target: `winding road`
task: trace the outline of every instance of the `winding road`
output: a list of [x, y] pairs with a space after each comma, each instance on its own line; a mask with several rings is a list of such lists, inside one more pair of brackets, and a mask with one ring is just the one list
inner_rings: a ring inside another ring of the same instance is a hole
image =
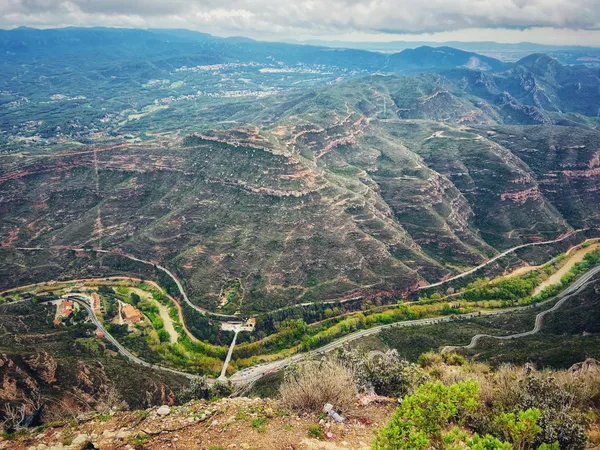
[[105, 329], [103, 325], [98, 319], [91, 308], [88, 299], [86, 302], [86, 296], [82, 294], [67, 294], [67, 296], [84, 308], [93, 324], [105, 334], [105, 339], [111, 343], [118, 351], [122, 355], [132, 362], [157, 370], [167, 371], [191, 379], [198, 378], [198, 376], [166, 367], [149, 363], [137, 357], [124, 347]]
[[587, 285], [593, 282], [592, 278], [600, 272], [600, 267], [596, 267], [588, 272], [562, 293], [558, 295], [560, 299], [553, 307], [547, 310], [543, 311], [536, 315], [534, 326], [532, 330], [525, 332], [517, 333], [510, 335], [497, 336], [485, 334], [478, 334], [472, 337], [471, 341], [468, 345], [460, 346], [447, 346], [442, 349], [442, 353], [462, 348], [469, 349], [474, 349], [482, 338], [491, 338], [499, 340], [509, 340], [537, 334], [541, 329], [543, 324], [543, 320], [546, 315], [560, 308], [567, 300], [581, 292]]
[[[391, 324], [379, 326], [364, 330], [360, 330], [345, 336], [311, 352], [297, 354], [287, 358], [236, 372], [228, 379], [234, 383], [247, 383], [256, 381], [266, 374], [277, 371], [297, 362], [326, 353], [340, 347], [349, 342], [366, 336], [378, 333], [382, 330], [397, 327], [420, 326], [453, 321], [459, 319], [466, 319], [484, 316], [491, 316], [529, 309], [549, 302], [558, 298], [560, 299], [553, 307], [540, 313], [536, 316], [534, 329], [530, 331], [506, 336], [494, 337], [496, 336], [478, 335], [474, 336], [470, 344], [463, 347], [472, 349], [482, 337], [493, 337], [499, 339], [512, 339], [537, 333], [541, 329], [543, 317], [547, 314], [560, 308], [568, 299], [577, 294], [594, 280], [592, 280], [600, 271], [600, 265], [587, 272], [572, 285], [563, 292], [554, 297], [536, 305], [530, 305], [483, 312], [470, 313], [457, 316], [447, 316], [435, 318], [398, 322]], [[446, 351], [461, 347], [455, 346], [446, 346], [441, 351]]]
[[573, 230], [559, 238], [552, 240], [522, 244], [511, 248], [497, 255], [483, 263], [469, 270], [447, 279], [419, 287], [417, 290], [421, 290], [439, 286], [444, 284], [467, 276], [474, 273], [488, 265], [517, 250], [528, 247], [533, 246], [547, 245], [560, 242], [582, 231], [588, 230], [590, 228], [585, 228], [581, 229]]
[[[256, 381], [267, 373], [271, 373], [308, 358], [318, 356], [340, 347], [349, 342], [370, 335], [378, 333], [382, 330], [396, 327], [419, 326], [428, 325], [456, 320], [452, 315], [442, 317], [398, 322], [391, 324], [377, 326], [364, 330], [360, 330], [340, 338], [318, 349], [304, 353], [299, 353], [284, 359], [259, 365], [236, 372], [229, 379], [232, 383], [243, 384]], [[202, 313], [223, 318], [238, 318], [237, 316], [216, 313], [209, 311], [194, 304], [190, 301], [180, 281], [170, 270], [158, 264], [121, 252], [108, 250], [65, 247], [15, 247], [16, 250], [35, 251], [54, 249], [67, 249], [77, 251], [94, 251], [100, 253], [119, 255], [134, 261], [153, 266], [167, 274], [176, 284], [183, 300], [191, 307]], [[565, 291], [557, 296], [561, 299], [550, 309], [537, 315], [535, 328], [528, 332], [499, 337], [483, 335], [475, 335], [470, 344], [465, 348], [471, 348], [477, 345], [478, 340], [484, 337], [493, 337], [499, 339], [510, 339], [537, 333], [541, 326], [544, 315], [559, 308], [567, 299], [576, 294], [600, 271], [600, 266], [590, 270]], [[119, 353], [135, 363], [158, 370], [163, 370], [192, 379], [198, 377], [192, 374], [149, 363], [135, 356], [125, 348], [112, 336], [106, 330], [97, 318], [85, 300], [74, 298], [77, 302], [85, 308], [94, 324], [105, 333], [105, 337], [118, 349]], [[572, 231], [554, 240], [524, 244], [508, 249], [474, 268], [455, 276], [442, 281], [419, 287], [419, 290], [436, 287], [471, 274], [507, 255], [519, 249], [532, 246], [546, 245], [562, 241], [587, 228]], [[457, 316], [461, 318], [471, 318], [484, 315], [495, 315], [534, 307], [528, 306], [509, 308], [495, 311], [471, 313]], [[227, 356], [230, 360], [235, 342], [235, 336]], [[224, 373], [220, 375], [219, 380], [225, 379]], [[454, 346], [449, 346], [442, 349], [458, 348]], [[227, 361], [224, 366], [224, 371], [227, 366]]]
[[[530, 309], [537, 305], [527, 305], [527, 306], [508, 308], [494, 311], [470, 313], [458, 316], [448, 316], [400, 322], [373, 327], [369, 329], [360, 330], [340, 338], [318, 349], [309, 352], [296, 354], [287, 358], [241, 370], [233, 374], [228, 380], [235, 384], [244, 384], [254, 382], [261, 378], [265, 375], [285, 368], [292, 364], [327, 353], [357, 339], [378, 333], [383, 330], [398, 327], [421, 326], [453, 321], [459, 319], [468, 319], [477, 317], [504, 314], [520, 310]], [[544, 316], [560, 308], [569, 298], [580, 293], [593, 279], [600, 271], [600, 266], [590, 270], [563, 292], [556, 297], [547, 300], [541, 304], [550, 302], [558, 297], [559, 301], [551, 308], [541, 312], [536, 316], [534, 328], [530, 331], [504, 336], [494, 336], [482, 334], [475, 335], [469, 344], [464, 346], [447, 346], [443, 348], [442, 352], [460, 348], [474, 348], [480, 339], [486, 337], [504, 340], [517, 338], [535, 334], [541, 329]], [[106, 339], [114, 345], [122, 355], [132, 362], [154, 369], [166, 371], [192, 379], [199, 376], [188, 373], [149, 363], [135, 356], [110, 335], [92, 311], [83, 294], [68, 294], [79, 304], [84, 307], [93, 323], [105, 333]], [[228, 359], [231, 359], [233, 344], [228, 353]], [[218, 380], [222, 381], [227, 380], [222, 373]], [[214, 383], [214, 379], [208, 379], [209, 383]]]
[[[49, 247], [11, 247], [16, 250], [27, 251], [58, 250], [65, 249], [82, 252], [94, 252], [121, 256], [131, 260], [155, 267], [165, 273], [174, 281], [177, 286], [182, 298], [189, 306], [205, 315], [210, 315], [227, 319], [239, 319], [239, 316], [212, 312], [196, 305], [190, 301], [181, 282], [169, 269], [154, 262], [141, 259], [132, 255], [122, 252], [113, 250], [77, 248], [65, 246]], [[483, 263], [473, 268], [454, 276], [441, 281], [417, 287], [417, 291], [439, 286], [464, 277], [476, 272], [488, 265], [517, 250], [532, 246], [546, 245], [560, 242], [582, 231], [590, 230], [587, 228], [581, 228], [583, 229], [572, 230], [558, 238], [553, 240], [534, 242], [519, 245], [506, 250]], [[360, 299], [360, 296], [347, 299], [322, 302], [311, 302], [299, 304], [302, 306], [307, 306], [317, 303], [333, 304], [339, 302], [345, 302]]]

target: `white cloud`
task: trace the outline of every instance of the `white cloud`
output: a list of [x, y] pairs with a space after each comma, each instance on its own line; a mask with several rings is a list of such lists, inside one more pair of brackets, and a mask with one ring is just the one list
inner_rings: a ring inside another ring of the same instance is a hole
[[162, 27], [181, 27], [200, 30], [222, 35], [240, 34], [258, 37], [287, 38], [302, 36], [336, 36], [360, 33], [369, 35], [392, 34], [450, 33], [470, 29], [497, 29], [510, 30], [561, 29], [579, 33], [600, 31], [600, 0], [430, 0], [419, 2], [412, 0], [329, 0], [325, 1], [307, 0], [0, 0], [0, 27], [9, 28], [22, 25], [45, 27], [72, 25], [83, 26]]

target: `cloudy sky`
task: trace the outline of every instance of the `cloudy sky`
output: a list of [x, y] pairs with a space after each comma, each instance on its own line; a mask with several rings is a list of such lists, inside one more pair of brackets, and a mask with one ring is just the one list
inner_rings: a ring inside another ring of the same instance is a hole
[[12, 28], [23, 25], [42, 28], [68, 26], [104, 26], [154, 28], [187, 28], [223, 36], [240, 35], [269, 40], [288, 39], [335, 39], [361, 41], [420, 40], [442, 41], [446, 40], [516, 42], [526, 41], [554, 44], [600, 45], [600, 0], [321, 0], [43, 0], [0, 0], [0, 28]]

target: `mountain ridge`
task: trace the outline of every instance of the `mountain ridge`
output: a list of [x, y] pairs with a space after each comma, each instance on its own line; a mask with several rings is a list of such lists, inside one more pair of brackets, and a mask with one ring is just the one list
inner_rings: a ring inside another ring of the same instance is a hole
[[[314, 48], [260, 43], [226, 44], [240, 53], [257, 44], [259, 60], [247, 51], [242, 61], [225, 58], [211, 42], [202, 55], [180, 47], [178, 55], [148, 46], [147, 59], [128, 60], [138, 47], [121, 42], [92, 64], [75, 55], [56, 65], [32, 59], [23, 65], [2, 61], [15, 81], [1, 80], [2, 123], [7, 124], [0, 170], [0, 209], [6, 213], [0, 232], [7, 257], [5, 287], [64, 272], [81, 278], [98, 267], [85, 258], [67, 262], [61, 249], [103, 246], [167, 265], [184, 283], [196, 303], [210, 309], [218, 308], [220, 292], [238, 278], [245, 287], [244, 312], [266, 311], [302, 303], [359, 296], [386, 297], [405, 295], [421, 284], [451, 276], [519, 243], [552, 239], [573, 229], [596, 225], [598, 217], [596, 159], [599, 145], [594, 94], [600, 84], [594, 68], [565, 66], [537, 55], [495, 71], [464, 68], [475, 54], [451, 49], [424, 48], [399, 54], [394, 66], [430, 71], [431, 62], [439, 61], [436, 72], [405, 76], [378, 73], [390, 61], [391, 55], [326, 49], [314, 55]], [[53, 264], [40, 264], [42, 255], [20, 255], [11, 247], [55, 248], [44, 254]], [[95, 46], [98, 30], [87, 31]]]

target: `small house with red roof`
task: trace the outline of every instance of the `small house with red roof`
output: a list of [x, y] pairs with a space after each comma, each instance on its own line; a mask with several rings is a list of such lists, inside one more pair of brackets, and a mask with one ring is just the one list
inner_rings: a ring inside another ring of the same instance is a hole
[[125, 321], [129, 321], [132, 323], [139, 323], [142, 319], [143, 317], [140, 311], [132, 305], [128, 304], [124, 304], [122, 308], [122, 312], [125, 317]]
[[73, 301], [67, 300], [63, 300], [60, 306], [60, 316], [66, 317], [70, 316], [73, 312]]

